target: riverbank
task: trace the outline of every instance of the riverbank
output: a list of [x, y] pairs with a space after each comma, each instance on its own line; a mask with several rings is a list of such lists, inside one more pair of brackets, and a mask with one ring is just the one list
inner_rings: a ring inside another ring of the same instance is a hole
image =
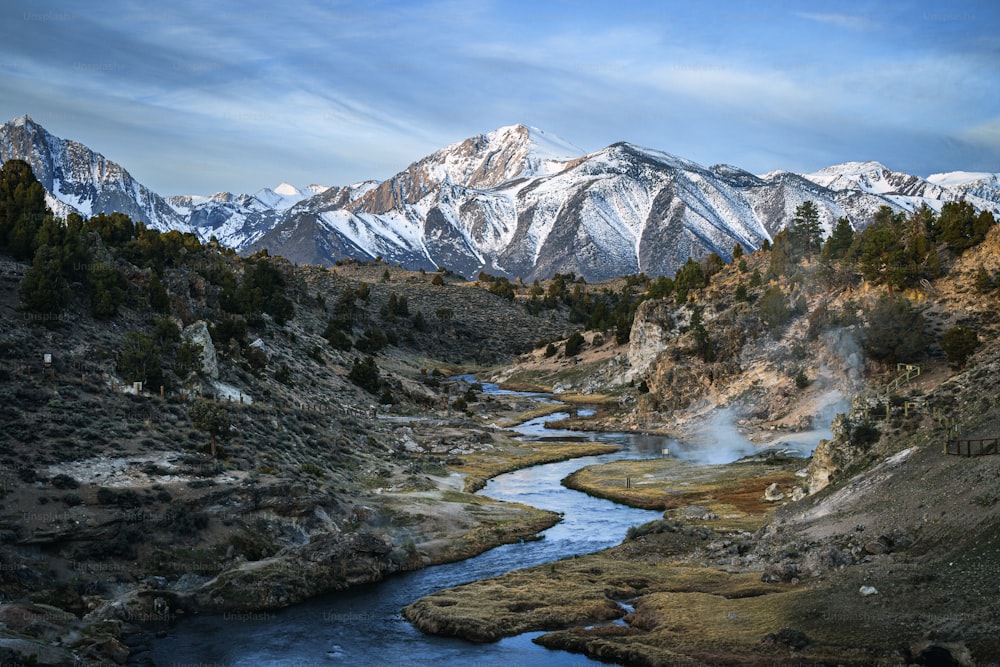
[[674, 460], [620, 461], [584, 468], [570, 476], [575, 486], [593, 494], [640, 506], [667, 506], [665, 519], [633, 528], [620, 546], [438, 591], [406, 607], [404, 616], [425, 632], [489, 642], [516, 633], [546, 632], [533, 640], [538, 644], [621, 664], [652, 665], [685, 664], [763, 665], [848, 664], [986, 665], [1000, 653], [996, 622], [997, 598], [969, 581], [995, 582], [997, 529], [982, 491], [970, 505], [964, 498], [971, 484], [995, 486], [1000, 464], [991, 460], [970, 461], [944, 456], [932, 442], [903, 450], [840, 486], [794, 502], [790, 499], [802, 480], [794, 474], [800, 462], [770, 463], [763, 461], [699, 467]]
[[668, 664], [691, 661], [725, 664], [785, 664], [832, 661], [877, 661], [895, 656], [896, 645], [875, 642], [849, 623], [832, 624], [817, 611], [826, 608], [832, 589], [819, 580], [802, 583], [807, 574], [772, 568], [775, 554], [754, 554], [755, 533], [788, 497], [775, 498], [773, 484], [794, 484], [801, 461], [776, 464], [754, 462], [709, 466], [668, 459], [615, 462], [585, 467], [569, 476], [569, 485], [593, 495], [640, 507], [664, 509], [668, 518], [632, 528], [622, 544], [600, 552], [567, 559], [440, 591], [405, 607], [403, 616], [423, 631], [482, 642], [526, 632], [547, 631], [536, 643], [624, 664]]
[[666, 457], [657, 459], [620, 461], [581, 468], [565, 478], [563, 484], [572, 489], [634, 507], [662, 510], [665, 517], [682, 520], [705, 519], [712, 521], [712, 526], [735, 530], [756, 530], [764, 524], [770, 514], [781, 502], [792, 498], [802, 486], [802, 478], [795, 473], [804, 468], [806, 461], [802, 459], [785, 460], [775, 463], [756, 461], [736, 462], [723, 465], [701, 465], [673, 458]]

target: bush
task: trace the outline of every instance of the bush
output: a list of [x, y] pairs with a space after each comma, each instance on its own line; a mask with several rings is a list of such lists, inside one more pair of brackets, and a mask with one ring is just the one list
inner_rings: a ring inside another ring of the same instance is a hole
[[63, 474], [59, 474], [50, 479], [50, 483], [54, 488], [62, 490], [75, 489], [79, 488], [79, 482], [73, 477]]
[[927, 345], [923, 315], [911, 306], [906, 298], [883, 296], [866, 314], [868, 323], [863, 335], [862, 345], [868, 355], [873, 359], [890, 364], [913, 361], [925, 352]]
[[772, 332], [777, 332], [786, 324], [793, 314], [788, 298], [778, 285], [771, 285], [758, 300], [759, 311], [762, 320]]
[[386, 347], [389, 343], [388, 337], [380, 329], [372, 328], [367, 329], [362, 337], [358, 339], [355, 345], [360, 351], [370, 355], [376, 353]]
[[288, 363], [283, 363], [280, 368], [276, 370], [274, 376], [275, 380], [287, 386], [292, 386], [292, 378], [291, 371], [287, 364]]
[[38, 313], [60, 313], [69, 301], [70, 293], [68, 284], [62, 273], [62, 260], [60, 250], [46, 245], [41, 247], [35, 252], [33, 262], [22, 283], [20, 294], [22, 304], [26, 310]]
[[865, 421], [857, 424], [852, 427], [850, 436], [851, 444], [862, 449], [866, 449], [872, 444], [878, 441], [881, 435], [879, 430], [873, 423]]
[[344, 330], [341, 321], [332, 318], [328, 323], [322, 335], [334, 349], [345, 351], [350, 350], [353, 345], [351, 338]]
[[117, 365], [118, 372], [129, 382], [142, 382], [145, 387], [158, 387], [166, 384], [161, 364], [161, 349], [152, 335], [145, 335], [132, 331], [126, 333], [123, 349]]
[[795, 377], [795, 381], [796, 387], [800, 389], [804, 389], [808, 387], [812, 382], [807, 376], [804, 371], [800, 370]]
[[368, 356], [362, 361], [354, 363], [348, 377], [351, 382], [373, 395], [378, 393], [380, 382], [380, 377], [379, 370], [372, 356]]
[[580, 352], [585, 342], [583, 335], [580, 332], [576, 331], [570, 335], [565, 344], [564, 353], [566, 357], [574, 357]]
[[951, 365], [956, 368], [963, 368], [968, 358], [980, 345], [977, 332], [967, 326], [956, 326], [945, 332], [941, 337], [940, 343], [943, 350], [946, 354]]
[[91, 291], [90, 294], [91, 312], [94, 317], [103, 318], [110, 318], [117, 314], [119, 306], [124, 299], [128, 286], [126, 279], [120, 271], [110, 267], [93, 268], [88, 274], [87, 281]]

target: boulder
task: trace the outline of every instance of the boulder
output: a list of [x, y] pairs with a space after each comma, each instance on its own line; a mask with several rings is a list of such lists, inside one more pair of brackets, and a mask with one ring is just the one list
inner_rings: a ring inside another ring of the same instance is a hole
[[765, 501], [772, 502], [776, 502], [785, 499], [785, 494], [781, 493], [778, 483], [771, 483], [766, 489], [763, 498]]
[[193, 323], [184, 329], [182, 333], [182, 338], [187, 342], [201, 346], [202, 352], [202, 366], [201, 370], [202, 374], [211, 379], [218, 379], [219, 375], [218, 362], [214, 345], [207, 325], [205, 321], [200, 320]]

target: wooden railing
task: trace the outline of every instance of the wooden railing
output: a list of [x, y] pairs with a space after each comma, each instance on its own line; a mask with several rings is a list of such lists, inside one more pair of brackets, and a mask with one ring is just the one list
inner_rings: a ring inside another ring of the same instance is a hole
[[981, 439], [955, 439], [946, 443], [945, 448], [945, 453], [949, 455], [955, 455], [965, 457], [975, 457], [1000, 453], [1000, 438], [983, 438]]
[[897, 372], [900, 374], [888, 384], [885, 391], [888, 395], [921, 374], [921, 369], [919, 365], [901, 364], [897, 364]]

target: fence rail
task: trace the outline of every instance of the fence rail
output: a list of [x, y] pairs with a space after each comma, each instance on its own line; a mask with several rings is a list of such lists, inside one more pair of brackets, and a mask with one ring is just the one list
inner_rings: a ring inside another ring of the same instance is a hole
[[985, 438], [983, 439], [960, 439], [949, 441], [945, 446], [945, 453], [949, 455], [955, 455], [965, 457], [975, 457], [1000, 453], [1000, 438]]

